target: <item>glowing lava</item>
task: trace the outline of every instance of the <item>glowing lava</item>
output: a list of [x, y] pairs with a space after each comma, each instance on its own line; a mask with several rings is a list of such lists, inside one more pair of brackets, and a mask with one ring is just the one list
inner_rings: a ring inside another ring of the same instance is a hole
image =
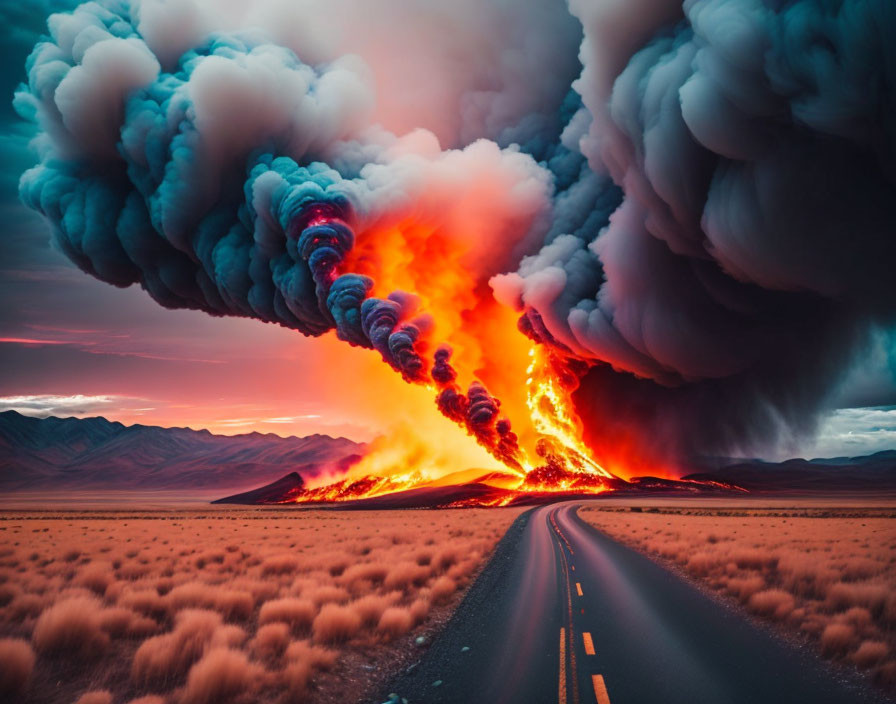
[[[502, 505], [531, 494], [602, 493], [626, 484], [596, 461], [582, 440], [582, 425], [572, 406], [571, 395], [580, 381], [573, 362], [560, 362], [547, 347], [534, 344], [517, 324], [516, 314], [495, 302], [488, 287], [488, 277], [495, 272], [480, 267], [492, 254], [476, 235], [475, 219], [461, 219], [452, 226], [432, 224], [439, 221], [420, 217], [359, 225], [346, 199], [309, 203], [290, 225], [289, 233], [313, 275], [320, 307], [333, 319], [338, 337], [354, 345], [373, 349], [408, 382], [433, 390], [441, 414], [463, 428], [500, 464], [458, 484], [480, 484], [475, 505]], [[435, 479], [457, 468], [451, 462], [452, 437], [407, 434], [376, 443], [357, 465], [337, 481], [304, 489], [288, 500], [301, 503], [345, 501], [432, 487]]]
[[437, 460], [430, 449], [418, 446], [420, 439], [406, 435], [377, 441], [369, 454], [342, 479], [306, 489], [288, 498], [287, 502], [310, 503], [336, 502], [376, 497], [401, 491], [435, 487], [452, 479], [458, 482], [483, 484], [497, 490], [491, 494], [451, 503], [453, 507], [506, 505], [529, 495], [562, 493], [595, 494], [611, 490], [624, 483], [594, 460], [579, 437], [580, 421], [572, 409], [569, 394], [575, 380], [574, 375], [558, 373], [555, 363], [547, 352], [534, 344], [530, 347], [526, 383], [526, 404], [532, 424], [538, 436], [534, 449], [541, 463], [534, 465], [523, 448], [518, 448], [503, 471], [471, 470], [452, 474], [440, 481], [435, 475], [445, 472], [444, 463]]
[[[538, 442], [537, 449], [540, 456], [573, 474], [585, 475], [592, 479], [598, 478], [615, 479], [613, 475], [590, 457], [589, 451], [581, 440], [581, 422], [571, 407], [568, 390], [562, 386], [560, 377], [552, 372], [553, 363], [545, 360], [545, 352], [533, 343], [529, 351], [530, 363], [527, 369], [527, 405], [533, 425], [541, 437]], [[570, 480], [564, 479], [561, 484]]]

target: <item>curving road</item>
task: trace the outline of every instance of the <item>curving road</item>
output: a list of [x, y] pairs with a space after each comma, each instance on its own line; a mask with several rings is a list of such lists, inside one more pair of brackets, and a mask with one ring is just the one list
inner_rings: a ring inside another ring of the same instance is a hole
[[413, 702], [457, 704], [549, 704], [775, 704], [822, 704], [885, 701], [856, 683], [840, 677], [815, 656], [789, 646], [654, 562], [612, 540], [581, 520], [576, 513], [577, 504], [561, 504], [533, 509], [522, 522], [515, 524], [443, 633], [418, 664], [393, 683], [391, 690]]

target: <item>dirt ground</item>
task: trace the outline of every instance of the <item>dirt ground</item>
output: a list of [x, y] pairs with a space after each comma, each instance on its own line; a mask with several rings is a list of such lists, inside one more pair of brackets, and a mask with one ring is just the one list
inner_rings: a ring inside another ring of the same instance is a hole
[[522, 509], [476, 509], [436, 511], [191, 510], [131, 511], [0, 512], [0, 700], [94, 704], [208, 704], [220, 702], [355, 701], [376, 688], [445, 620], [506, 529]]

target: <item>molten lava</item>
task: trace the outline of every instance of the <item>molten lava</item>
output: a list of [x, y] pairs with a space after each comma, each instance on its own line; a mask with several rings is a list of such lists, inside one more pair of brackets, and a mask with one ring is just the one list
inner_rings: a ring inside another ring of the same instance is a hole
[[[376, 350], [406, 381], [433, 390], [440, 414], [463, 428], [499, 464], [464, 482], [488, 488], [458, 505], [503, 505], [527, 496], [559, 493], [598, 494], [627, 484], [595, 460], [582, 440], [582, 425], [572, 406], [571, 395], [581, 380], [574, 361], [562, 361], [546, 347], [534, 343], [517, 324], [516, 315], [493, 300], [487, 279], [496, 272], [482, 265], [503, 266], [509, 263], [495, 260], [476, 228], [477, 219], [449, 223], [417, 211], [413, 216], [364, 224], [357, 230], [351, 206], [345, 200], [308, 204], [288, 229], [313, 276], [320, 308], [332, 318], [339, 337], [351, 344]], [[288, 501], [306, 503], [349, 501], [433, 486], [435, 480], [456, 468], [444, 451], [454, 443], [451, 437], [404, 436], [374, 443], [368, 455], [336, 481], [304, 489]]]
[[[468, 471], [462, 481], [484, 484], [500, 490], [489, 496], [454, 502], [450, 506], [498, 506], [516, 502], [529, 495], [565, 493], [576, 494], [596, 494], [612, 490], [624, 483], [594, 460], [580, 439], [580, 421], [570, 406], [569, 394], [575, 383], [575, 374], [558, 372], [556, 362], [545, 351], [533, 344], [530, 348], [526, 382], [526, 405], [532, 425], [538, 436], [533, 451], [540, 461], [535, 465], [522, 447], [512, 445], [512, 453], [492, 452], [495, 456], [505, 460], [506, 471]], [[436, 466], [435, 473], [439, 474], [438, 463], [425, 448], [414, 448], [414, 438], [405, 437], [376, 442], [371, 452], [342, 479], [306, 489], [288, 498], [288, 502], [321, 503], [355, 500], [437, 485], [440, 480], [426, 469]], [[478, 433], [477, 439], [481, 444], [501, 442], [496, 438]], [[470, 406], [475, 408], [477, 388], [461, 398], [474, 399]], [[447, 357], [436, 352], [436, 365], [447, 363]], [[437, 399], [441, 406], [444, 392], [446, 381]], [[456, 375], [447, 374], [444, 378], [453, 381]]]

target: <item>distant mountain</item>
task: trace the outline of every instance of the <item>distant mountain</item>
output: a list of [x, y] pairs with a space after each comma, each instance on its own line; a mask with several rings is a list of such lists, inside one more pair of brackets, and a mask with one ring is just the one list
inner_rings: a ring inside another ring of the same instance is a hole
[[323, 467], [348, 466], [364, 451], [364, 446], [344, 438], [317, 434], [306, 437], [282, 437], [272, 434], [251, 433], [233, 436], [214, 435], [208, 431], [138, 425], [128, 426], [102, 418], [34, 418], [11, 411], [0, 412], [0, 490], [63, 489], [102, 489], [107, 490], [160, 489], [243, 488], [274, 480], [290, 469], [314, 477]]
[[685, 478], [707, 481], [717, 481], [738, 485], [752, 492], [804, 492], [808, 493], [831, 492], [896, 492], [896, 451], [891, 450], [860, 457], [817, 458], [812, 460], [794, 459], [778, 463], [750, 460], [736, 462], [724, 467], [690, 475]]

